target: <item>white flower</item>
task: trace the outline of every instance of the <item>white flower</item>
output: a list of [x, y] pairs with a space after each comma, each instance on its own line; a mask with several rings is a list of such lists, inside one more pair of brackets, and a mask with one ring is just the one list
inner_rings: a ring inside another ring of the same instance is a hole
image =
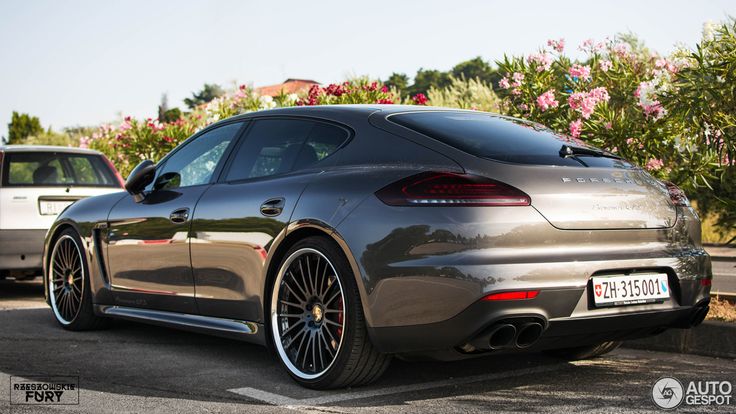
[[707, 20], [703, 25], [702, 34], [703, 40], [710, 41], [714, 40], [715, 35], [715, 31], [717, 27], [717, 25], [714, 21], [710, 20]]

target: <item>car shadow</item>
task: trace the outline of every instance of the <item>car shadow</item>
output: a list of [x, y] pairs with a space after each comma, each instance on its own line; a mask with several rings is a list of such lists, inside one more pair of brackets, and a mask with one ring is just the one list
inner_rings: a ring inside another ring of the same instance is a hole
[[[62, 329], [53, 319], [49, 309], [17, 309], [0, 311], [0, 346], [4, 350], [0, 356], [0, 372], [15, 376], [44, 375], [74, 375], [80, 377], [80, 388], [89, 390], [145, 397], [182, 398], [203, 401], [266, 404], [260, 400], [232, 393], [227, 390], [247, 387], [299, 400], [355, 392], [377, 391], [383, 404], [407, 404], [419, 394], [423, 399], [466, 395], [467, 404], [488, 404], [481, 400], [473, 402], [474, 395], [490, 391], [508, 393], [518, 387], [545, 388], [552, 384], [563, 391], [578, 392], [582, 386], [574, 380], [579, 375], [608, 375], [607, 384], [617, 384], [616, 369], [594, 365], [575, 366], [550, 357], [537, 354], [525, 354], [514, 356], [494, 356], [454, 362], [409, 362], [395, 360], [382, 378], [374, 384], [360, 388], [325, 391], [309, 390], [296, 385], [266, 348], [237, 341], [126, 321], [115, 321], [111, 328], [99, 331], [72, 332]], [[498, 379], [417, 390], [411, 393], [390, 394], [387, 389], [409, 385], [475, 376], [498, 373]], [[504, 377], [503, 373], [541, 365], [560, 366], [540, 374]], [[349, 406], [368, 406], [376, 404], [375, 398], [354, 399], [347, 396], [334, 405]], [[558, 380], [562, 374], [571, 376], [567, 385]], [[539, 409], [549, 407], [548, 402], [539, 399]], [[498, 406], [500, 410], [516, 411], [513, 406]], [[526, 405], [525, 410], [533, 409], [534, 405]]]

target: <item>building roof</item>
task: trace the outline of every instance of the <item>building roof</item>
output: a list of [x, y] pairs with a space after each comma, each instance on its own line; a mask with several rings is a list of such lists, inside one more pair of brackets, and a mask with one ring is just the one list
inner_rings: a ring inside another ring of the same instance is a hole
[[256, 88], [256, 90], [260, 95], [277, 96], [282, 93], [287, 94], [305, 92], [313, 85], [319, 85], [319, 83], [315, 81], [306, 79], [296, 79], [290, 78], [283, 82], [283, 83]]

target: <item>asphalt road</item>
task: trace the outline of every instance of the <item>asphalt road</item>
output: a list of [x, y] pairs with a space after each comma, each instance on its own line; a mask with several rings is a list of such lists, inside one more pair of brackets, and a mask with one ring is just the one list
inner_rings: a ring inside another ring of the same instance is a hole
[[713, 280], [712, 291], [717, 292], [727, 293], [732, 295], [736, 294], [736, 261], [729, 261], [713, 260], [712, 262], [714, 279]]
[[[93, 332], [68, 332], [58, 327], [42, 300], [41, 284], [2, 282], [0, 286], [0, 401], [0, 412], [17, 413], [83, 412], [87, 413], [230, 412], [368, 412], [372, 413], [501, 412], [648, 412], [657, 410], [651, 400], [651, 386], [661, 376], [674, 376], [681, 380], [728, 380], [736, 383], [736, 360], [731, 360], [633, 350], [622, 348], [603, 358], [573, 363], [531, 353], [514, 357], [493, 357], [452, 363], [395, 361], [379, 383], [366, 387], [326, 392], [311, 391], [296, 386], [264, 348], [235, 341], [120, 321], [108, 330]], [[79, 405], [61, 406], [30, 406], [10, 405], [10, 376], [53, 375], [79, 375], [80, 387]], [[677, 411], [708, 412], [734, 412], [732, 407], [680, 407]]]

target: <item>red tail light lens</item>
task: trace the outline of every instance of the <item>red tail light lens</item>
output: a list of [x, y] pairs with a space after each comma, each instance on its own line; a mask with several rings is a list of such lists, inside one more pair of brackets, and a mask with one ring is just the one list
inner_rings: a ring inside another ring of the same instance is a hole
[[514, 291], [502, 292], [490, 294], [482, 298], [483, 301], [515, 300], [533, 299], [539, 294], [540, 290], [532, 290], [528, 291]]
[[673, 183], [668, 181], [663, 181], [669, 193], [671, 199], [674, 205], [684, 207], [689, 207], [690, 205], [689, 201], [683, 190]]
[[378, 191], [375, 195], [388, 205], [397, 206], [530, 206], [530, 197], [519, 189], [491, 179], [474, 175], [443, 172], [425, 172], [398, 181]]

